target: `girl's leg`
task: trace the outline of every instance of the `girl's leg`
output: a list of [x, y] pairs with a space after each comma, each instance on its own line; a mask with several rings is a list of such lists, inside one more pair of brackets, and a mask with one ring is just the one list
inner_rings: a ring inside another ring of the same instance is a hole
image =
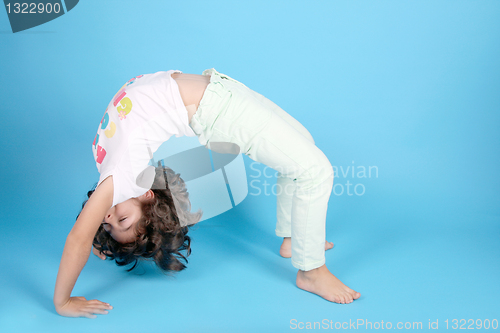
[[[291, 218], [293, 194], [296, 188], [295, 182], [291, 178], [284, 176], [281, 172], [277, 171], [277, 219], [275, 232], [277, 236], [287, 238], [291, 237]], [[265, 107], [266, 107], [292, 127], [307, 140], [314, 144], [315, 144], [313, 137], [307, 129], [298, 121], [276, 104], [262, 95], [252, 90], [249, 90], [251, 95]], [[280, 251], [281, 254], [286, 257], [290, 257], [291, 253], [288, 253], [288, 248], [284, 251]]]
[[[278, 237], [283, 237], [284, 239], [280, 249], [280, 255], [286, 258], [291, 258], [291, 219], [293, 192], [295, 191], [296, 186], [292, 179], [285, 176], [279, 172], [277, 172], [277, 220], [275, 232]], [[298, 121], [276, 104], [262, 95], [252, 90], [250, 91], [256, 99], [272, 111], [278, 116], [285, 121], [304, 137], [312, 143], [315, 144], [313, 137], [307, 129]], [[325, 241], [325, 250], [333, 248], [333, 243]]]
[[[280, 172], [279, 183], [287, 187], [277, 188], [280, 192], [278, 204], [278, 227], [290, 228], [290, 235], [282, 234], [285, 238], [291, 236], [292, 250], [292, 263], [295, 267], [305, 271], [320, 267], [325, 263], [324, 253], [325, 239], [325, 226], [328, 203], [333, 184], [333, 169], [329, 161], [322, 151], [310, 141], [296, 131], [295, 128], [274, 113], [265, 126], [258, 131], [259, 135], [253, 138], [250, 151], [246, 152], [251, 158]], [[286, 228], [281, 232], [287, 232]]]
[[[291, 237], [292, 247], [292, 264], [297, 257], [302, 258], [298, 255], [301, 251], [319, 253], [321, 247], [324, 258], [324, 250], [334, 247], [332, 243], [325, 243], [325, 225], [327, 205], [333, 183], [333, 170], [330, 171], [331, 165], [322, 152], [314, 145], [314, 141], [309, 133], [301, 124], [272, 102], [264, 98], [261, 103], [268, 106], [282, 121], [273, 122], [276, 127], [270, 126], [272, 132], [281, 137], [285, 141], [295, 141], [287, 135], [302, 137], [296, 147], [297, 151], [313, 150], [312, 154], [306, 154], [305, 159], [311, 158], [316, 167], [305, 168], [309, 174], [291, 179], [289, 172], [278, 173], [277, 216], [277, 222], [276, 235], [286, 237]], [[341, 303], [350, 303], [354, 300], [359, 298], [360, 294], [345, 285], [327, 269], [326, 264], [309, 266], [314, 256], [306, 257], [311, 254], [305, 254], [303, 268], [295, 262], [294, 266], [300, 269], [297, 275], [297, 287], [316, 294], [330, 301]], [[279, 142], [274, 135], [266, 139], [276, 144], [275, 148], [286, 150]], [[254, 151], [254, 159], [272, 167], [272, 162], [267, 162], [263, 159], [256, 157]], [[310, 224], [299, 223], [306, 217], [310, 218]], [[273, 153], [265, 152], [270, 161], [274, 160]], [[283, 248], [285, 240], [280, 253], [289, 256]], [[296, 191], [304, 191], [303, 195], [298, 195]], [[308, 251], [311, 246], [315, 247], [315, 251]], [[291, 128], [301, 134], [292, 133]], [[283, 124], [282, 120], [287, 123], [287, 129]], [[308, 209], [304, 206], [309, 203]], [[305, 163], [303, 158], [300, 162]], [[303, 143], [308, 140], [308, 144]], [[315, 242], [310, 242], [313, 238]]]
[[[292, 264], [302, 270], [310, 270], [321, 266], [326, 262], [324, 257], [326, 212], [333, 183], [333, 169], [328, 159], [308, 135], [301, 135], [307, 130], [297, 130], [301, 125], [292, 126], [289, 122], [296, 123], [294, 119], [275, 107], [274, 103], [235, 80], [223, 74], [211, 72], [211, 84], [206, 88], [212, 92], [211, 99], [199, 104], [203, 114], [204, 104], [213, 108], [216, 103], [222, 110], [211, 116], [214, 120], [205, 121], [204, 127], [210, 142], [232, 142], [238, 144], [244, 153], [254, 160], [264, 164], [278, 171], [281, 178], [289, 178], [296, 187], [292, 191], [284, 192], [280, 196], [280, 219], [286, 226], [291, 220]], [[280, 178], [280, 182], [287, 181]]]
[[212, 70], [211, 85], [207, 88], [210, 92], [205, 100], [200, 103], [199, 114], [194, 115], [193, 129], [198, 134], [201, 143], [216, 142], [229, 142], [237, 144], [249, 157], [278, 171], [284, 177], [290, 178], [296, 186], [292, 196], [291, 221], [292, 255], [292, 264], [300, 269], [296, 284], [301, 288], [317, 294], [331, 301], [342, 303], [348, 303], [359, 297], [359, 293], [354, 292], [343, 284], [326, 269], [324, 253], [325, 249], [325, 225], [328, 203], [333, 184], [333, 169], [328, 159], [318, 147], [268, 107], [269, 103], [260, 101], [250, 89], [222, 74], [219, 79]]

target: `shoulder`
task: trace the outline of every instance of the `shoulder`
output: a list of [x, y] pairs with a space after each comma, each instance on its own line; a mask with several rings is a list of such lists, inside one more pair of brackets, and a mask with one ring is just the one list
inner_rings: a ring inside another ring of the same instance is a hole
[[112, 176], [109, 176], [98, 186], [83, 208], [74, 225], [70, 233], [71, 239], [86, 243], [91, 243], [95, 234], [103, 220], [106, 213], [112, 205], [113, 201], [113, 181]]
[[112, 204], [113, 200], [114, 189], [113, 176], [111, 175], [106, 178], [98, 185], [93, 194], [89, 200], [95, 197], [95, 198], [97, 202], [96, 204], [102, 204], [102, 206], [110, 206], [106, 208], [110, 208]]

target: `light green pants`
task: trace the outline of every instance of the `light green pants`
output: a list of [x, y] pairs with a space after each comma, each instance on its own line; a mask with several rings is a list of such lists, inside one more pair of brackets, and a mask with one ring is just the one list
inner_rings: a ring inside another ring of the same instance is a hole
[[328, 203], [333, 184], [333, 169], [327, 157], [315, 144], [312, 137], [305, 127], [273, 102], [239, 82], [213, 69], [204, 70], [203, 74], [212, 76], [198, 108], [189, 125], [197, 135], [201, 144], [210, 147], [211, 143], [220, 142], [233, 143], [240, 147], [240, 151], [256, 161], [275, 169], [278, 173], [276, 192], [277, 196], [277, 215], [276, 236], [292, 238], [292, 263], [296, 268], [307, 271], [322, 266], [325, 262], [325, 225]]

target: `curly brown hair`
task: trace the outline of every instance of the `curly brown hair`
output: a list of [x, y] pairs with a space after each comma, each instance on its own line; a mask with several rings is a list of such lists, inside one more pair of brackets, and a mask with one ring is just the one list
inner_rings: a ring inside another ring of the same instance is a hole
[[[156, 169], [155, 181], [151, 187], [155, 198], [142, 203], [142, 218], [137, 222], [135, 230], [137, 237], [133, 242], [123, 244], [116, 241], [100, 224], [93, 241], [93, 245], [97, 250], [116, 262], [117, 266], [122, 266], [134, 263], [133, 267], [127, 269], [128, 273], [135, 268], [140, 260], [147, 261], [153, 261], [163, 272], [180, 271], [186, 268], [187, 258], [191, 252], [191, 239], [187, 234], [190, 227], [201, 219], [202, 211], [191, 213], [191, 206], [184, 180], [170, 168], [159, 165]], [[89, 199], [94, 190], [87, 193]], [[82, 210], [86, 203], [87, 199], [82, 205]]]

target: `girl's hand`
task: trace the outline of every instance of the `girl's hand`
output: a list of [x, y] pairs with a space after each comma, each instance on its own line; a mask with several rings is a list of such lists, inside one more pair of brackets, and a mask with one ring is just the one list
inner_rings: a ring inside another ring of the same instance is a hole
[[107, 314], [109, 310], [113, 308], [112, 306], [107, 303], [102, 302], [96, 299], [87, 301], [85, 297], [71, 297], [65, 304], [61, 306], [56, 308], [57, 313], [63, 316], [72, 317], [82, 317], [93, 318], [91, 319], [98, 317], [94, 314]]
[[105, 260], [106, 258], [106, 254], [105, 256], [102, 252], [102, 255], [94, 246], [93, 248], [93, 254], [94, 254], [100, 258], [100, 259]]

